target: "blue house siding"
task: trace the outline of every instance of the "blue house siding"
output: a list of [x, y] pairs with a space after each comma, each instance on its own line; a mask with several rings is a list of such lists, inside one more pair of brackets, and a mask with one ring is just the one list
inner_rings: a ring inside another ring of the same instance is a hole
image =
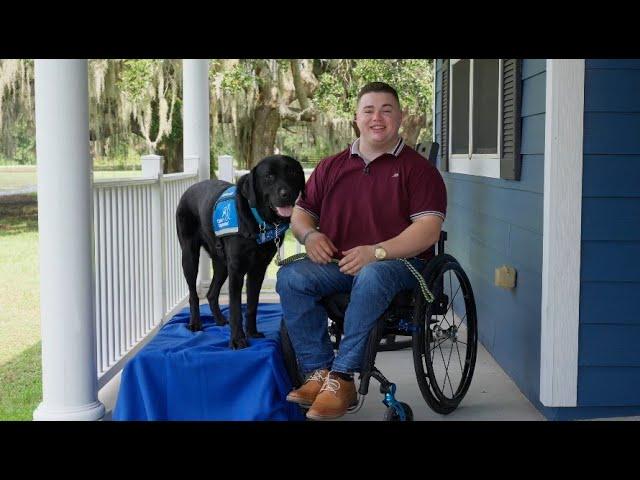
[[[449, 236], [447, 250], [458, 259], [470, 278], [477, 304], [480, 341], [528, 398], [539, 407], [540, 331], [544, 155], [545, 95], [545, 60], [524, 60], [522, 87], [522, 137], [521, 141], [522, 171], [520, 182], [445, 172], [443, 174], [448, 193], [448, 211], [445, 226]], [[494, 286], [494, 270], [504, 264], [511, 265], [517, 269], [517, 287], [511, 291]], [[441, 61], [436, 63], [436, 92], [435, 125], [439, 127], [441, 119]], [[442, 143], [439, 128], [436, 128], [436, 142]]]
[[[522, 179], [518, 182], [443, 172], [449, 195], [449, 208], [445, 227], [449, 233], [448, 249], [461, 263], [471, 279], [478, 308], [480, 340], [528, 399], [549, 419], [559, 420], [640, 414], [640, 318], [635, 307], [640, 294], [640, 60], [611, 59], [586, 61], [580, 305], [578, 376], [578, 408], [551, 408], [543, 406], [539, 400], [543, 194], [546, 60], [525, 59], [523, 63], [522, 134]], [[513, 265], [517, 270], [517, 287], [512, 291], [493, 286], [493, 268], [503, 264]], [[441, 64], [439, 60], [436, 65], [436, 127], [441, 124]], [[442, 143], [438, 127], [435, 140]]]
[[607, 59], [586, 61], [585, 80], [584, 151], [582, 222], [581, 281], [579, 345], [578, 406], [640, 406], [640, 317], [636, 303], [640, 297], [640, 60]]

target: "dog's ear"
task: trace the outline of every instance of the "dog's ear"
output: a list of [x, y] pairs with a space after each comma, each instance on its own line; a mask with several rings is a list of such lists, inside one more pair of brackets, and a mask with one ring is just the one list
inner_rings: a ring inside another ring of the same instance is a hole
[[237, 185], [241, 195], [247, 199], [250, 207], [255, 208], [257, 207], [257, 204], [254, 186], [254, 180], [255, 166], [249, 173], [244, 175], [238, 180]]
[[304, 202], [306, 199], [306, 183], [304, 173], [303, 171], [302, 178], [302, 186], [300, 190], [300, 197]]

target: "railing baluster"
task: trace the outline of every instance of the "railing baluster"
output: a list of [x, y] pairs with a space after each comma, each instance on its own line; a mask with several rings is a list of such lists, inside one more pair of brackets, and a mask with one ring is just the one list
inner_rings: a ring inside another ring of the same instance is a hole
[[136, 343], [141, 340], [142, 336], [140, 329], [140, 319], [142, 310], [140, 292], [142, 280], [141, 275], [141, 271], [139, 267], [140, 252], [139, 237], [139, 209], [138, 204], [140, 187], [136, 186], [134, 190], [133, 201], [134, 231], [134, 249], [135, 291], [134, 300], [136, 308], [135, 309], [135, 341]]
[[131, 289], [130, 272], [130, 260], [129, 237], [130, 201], [129, 203], [129, 187], [122, 187], [123, 201], [123, 228], [122, 232], [123, 242], [123, 248], [124, 278], [125, 287], [123, 296], [125, 309], [124, 321], [125, 323], [125, 338], [123, 354], [128, 351], [131, 345], [131, 332], [130, 323], [131, 325], [130, 302], [131, 297], [130, 294]]
[[107, 202], [109, 206], [109, 228], [107, 237], [109, 240], [109, 247], [108, 254], [109, 260], [107, 264], [109, 271], [109, 308], [110, 312], [109, 317], [109, 367], [115, 362], [116, 350], [116, 329], [117, 314], [116, 310], [117, 300], [117, 272], [116, 265], [117, 261], [116, 254], [117, 250], [116, 245], [116, 232], [114, 226], [116, 221], [115, 202], [116, 204], [115, 193], [115, 189], [109, 187], [108, 192]]
[[93, 199], [93, 230], [94, 266], [93, 270], [94, 278], [94, 303], [96, 344], [96, 365], [99, 373], [101, 370], [101, 338], [102, 334], [101, 329], [101, 320], [100, 289], [101, 285], [100, 280], [100, 273], [102, 266], [99, 260], [100, 243], [101, 233], [100, 229], [99, 212], [98, 191], [94, 190], [91, 192]]
[[144, 244], [143, 259], [145, 275], [144, 289], [145, 293], [145, 299], [146, 313], [144, 321], [144, 332], [147, 333], [149, 324], [149, 318], [152, 311], [150, 307], [151, 296], [149, 290], [151, 280], [149, 263], [148, 261], [150, 245], [149, 238], [148, 213], [149, 209], [148, 194], [149, 190], [148, 186], [146, 186], [143, 197], [143, 234]]

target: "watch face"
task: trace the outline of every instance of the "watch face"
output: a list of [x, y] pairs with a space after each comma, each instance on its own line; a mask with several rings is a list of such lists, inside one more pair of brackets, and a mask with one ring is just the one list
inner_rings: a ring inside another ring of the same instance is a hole
[[386, 253], [385, 250], [380, 247], [379, 247], [375, 249], [375, 255], [377, 259], [381, 260], [385, 258], [386, 257]]

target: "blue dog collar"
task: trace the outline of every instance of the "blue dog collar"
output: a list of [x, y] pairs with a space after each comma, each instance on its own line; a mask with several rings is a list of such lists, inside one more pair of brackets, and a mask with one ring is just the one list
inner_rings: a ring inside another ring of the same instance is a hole
[[[235, 199], [237, 186], [229, 186], [221, 195], [216, 202], [212, 216], [212, 224], [214, 233], [218, 237], [223, 237], [229, 235], [239, 234], [238, 214]], [[265, 222], [260, 215], [256, 208], [251, 207], [251, 211], [259, 227], [259, 233], [256, 240], [259, 245], [273, 240], [277, 237], [283, 237], [286, 231], [289, 227], [289, 223], [284, 223], [275, 225]]]
[[277, 237], [283, 237], [286, 231], [289, 227], [289, 223], [285, 223], [273, 225], [264, 221], [255, 207], [251, 207], [252, 212], [256, 221], [257, 221], [260, 231], [259, 235], [256, 239], [258, 244], [262, 244], [273, 240]]

